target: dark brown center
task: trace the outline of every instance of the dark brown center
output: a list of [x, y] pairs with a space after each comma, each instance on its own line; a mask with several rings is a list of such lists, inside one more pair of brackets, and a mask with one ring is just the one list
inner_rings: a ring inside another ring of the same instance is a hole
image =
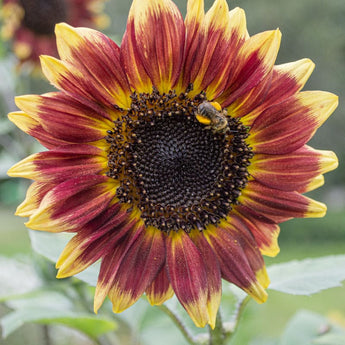
[[202, 230], [210, 224], [216, 224], [222, 219], [226, 218], [232, 207], [236, 203], [241, 189], [246, 185], [248, 177], [247, 168], [253, 155], [245, 140], [248, 136], [247, 130], [239, 120], [228, 117], [229, 130], [225, 133], [214, 131], [197, 121], [195, 115], [199, 106], [205, 99], [203, 92], [192, 98], [188, 98], [188, 91], [177, 96], [173, 90], [168, 94], [160, 94], [155, 88], [151, 94], [133, 94], [131, 109], [123, 114], [114, 124], [114, 129], [108, 132], [106, 139], [109, 144], [109, 170], [107, 175], [121, 182], [116, 195], [122, 203], [126, 203], [139, 209], [146, 225], [155, 227], [166, 232], [182, 229], [188, 232], [195, 228]]
[[24, 10], [23, 25], [29, 29], [37, 34], [44, 35], [53, 35], [54, 33], [55, 24], [61, 22], [65, 22], [67, 19], [67, 9], [65, 0], [20, 0], [20, 3]]

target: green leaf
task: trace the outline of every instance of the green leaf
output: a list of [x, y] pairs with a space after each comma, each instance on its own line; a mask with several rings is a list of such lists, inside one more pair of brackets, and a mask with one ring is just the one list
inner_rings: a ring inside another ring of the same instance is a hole
[[300, 261], [294, 261], [273, 265], [267, 268], [271, 281], [269, 289], [275, 290], [295, 295], [309, 295], [329, 288], [341, 286], [341, 282], [345, 279], [345, 255], [338, 255], [336, 256], [329, 256], [313, 259], [307, 259]]
[[319, 345], [344, 345], [345, 343], [345, 333], [343, 334], [327, 334], [320, 337], [316, 339], [312, 342], [312, 344]]
[[32, 265], [31, 258], [24, 256], [16, 258], [0, 257], [0, 301], [6, 301], [14, 296], [29, 292], [34, 290], [42, 285], [41, 280], [34, 269]]
[[[68, 242], [74, 235], [66, 233], [52, 233], [37, 231], [30, 230], [29, 233], [30, 238], [32, 247], [36, 252], [45, 257], [53, 262], [57, 261], [61, 253]], [[76, 275], [75, 277], [87, 283], [92, 286], [96, 286], [100, 266], [99, 262], [94, 264], [82, 272]]]
[[320, 315], [306, 310], [302, 310], [297, 313], [289, 322], [287, 326], [282, 335], [279, 345], [311, 345], [312, 340], [318, 337], [321, 331], [330, 327], [329, 323], [327, 319]]
[[73, 328], [82, 332], [92, 338], [96, 338], [105, 333], [113, 330], [117, 327], [115, 321], [102, 317], [100, 317], [83, 313], [78, 313], [70, 311], [53, 310], [45, 308], [41, 308], [28, 308], [17, 310], [8, 314], [1, 319], [1, 324], [3, 337], [6, 337], [13, 332], [26, 323], [36, 323], [49, 325], [50, 324], [61, 324]]
[[[287, 326], [282, 335], [279, 345], [303, 345], [324, 344], [317, 341], [322, 341], [322, 338], [326, 336], [343, 336], [345, 331], [338, 326], [331, 323], [331, 321], [319, 314], [305, 310], [301, 310], [290, 320]], [[325, 345], [337, 345], [337, 343], [325, 343]], [[345, 343], [341, 343], [340, 345], [344, 345]]]
[[29, 230], [29, 234], [31, 242], [32, 248], [38, 253], [42, 255], [52, 261], [56, 262], [64, 248], [68, 242], [73, 236], [73, 234], [65, 233], [52, 233], [40, 231]]
[[274, 339], [255, 339], [251, 341], [249, 345], [278, 345], [278, 340]]

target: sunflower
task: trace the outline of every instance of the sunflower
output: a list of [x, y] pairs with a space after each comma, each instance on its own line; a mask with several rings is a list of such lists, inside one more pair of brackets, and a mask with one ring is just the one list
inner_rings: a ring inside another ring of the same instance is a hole
[[107, 25], [109, 20], [107, 16], [101, 13], [104, 0], [3, 0], [2, 8], [0, 10], [0, 19], [2, 19], [1, 36], [4, 40], [12, 40], [12, 47], [15, 54], [19, 60], [19, 67], [26, 63], [34, 66], [39, 67], [39, 56], [44, 53], [58, 57], [54, 32], [55, 23], [66, 22], [76, 26], [82, 26], [103, 28]]
[[314, 64], [308, 59], [280, 65], [274, 65], [281, 38], [279, 29], [248, 36], [244, 11], [238, 7], [230, 11], [225, 0], [217, 0], [205, 15], [203, 0], [188, 0], [185, 21], [171, 0], [133, 0], [126, 30], [120, 47], [99, 31], [58, 24], [55, 29], [60, 60], [46, 55], [41, 57], [42, 69], [47, 78], [59, 91], [49, 93], [16, 97], [16, 104], [22, 111], [10, 113], [9, 118], [22, 130], [34, 137], [49, 150], [26, 157], [9, 170], [9, 175], [34, 180], [16, 214], [30, 219], [25, 225], [34, 230], [75, 233], [57, 261], [58, 278], [73, 276], [100, 259], [101, 264], [94, 300], [96, 313], [108, 295], [115, 313], [125, 310], [145, 294], [152, 305], [162, 304], [175, 294], [196, 325], [214, 327], [221, 296], [222, 278], [240, 287], [259, 303], [266, 301], [269, 282], [262, 255], [274, 256], [280, 251], [277, 242], [279, 223], [295, 217], [323, 217], [327, 206], [302, 195], [323, 185], [323, 174], [337, 167], [337, 158], [333, 152], [317, 150], [305, 145], [337, 106], [337, 96], [323, 91], [300, 91], [313, 70]]

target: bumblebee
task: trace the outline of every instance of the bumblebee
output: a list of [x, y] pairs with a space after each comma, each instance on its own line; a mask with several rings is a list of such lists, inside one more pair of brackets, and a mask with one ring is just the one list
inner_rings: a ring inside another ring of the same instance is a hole
[[211, 129], [215, 133], [219, 133], [224, 134], [230, 131], [227, 118], [227, 113], [226, 109], [222, 109], [219, 103], [205, 101], [199, 105], [197, 112], [195, 116], [198, 121], [206, 126], [205, 128]]

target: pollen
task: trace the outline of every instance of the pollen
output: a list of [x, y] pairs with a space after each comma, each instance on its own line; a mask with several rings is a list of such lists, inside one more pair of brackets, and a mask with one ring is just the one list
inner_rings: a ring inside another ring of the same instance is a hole
[[150, 93], [132, 94], [132, 103], [129, 111], [122, 110], [122, 114], [114, 124], [114, 128], [108, 132], [106, 139], [109, 145], [108, 160], [108, 176], [119, 181], [121, 186], [117, 189], [117, 197], [121, 202], [139, 210], [142, 218], [147, 226], [153, 226], [165, 232], [181, 230], [189, 232], [193, 229], [203, 230], [210, 224], [217, 224], [226, 217], [247, 183], [248, 175], [247, 168], [253, 155], [251, 150], [246, 143], [248, 132], [238, 119], [228, 116], [228, 125], [230, 130], [226, 133], [212, 131], [197, 120], [198, 106], [207, 99], [203, 92], [191, 98], [188, 95], [192, 87], [178, 95], [173, 90], [166, 94], [161, 94], [155, 89]]

